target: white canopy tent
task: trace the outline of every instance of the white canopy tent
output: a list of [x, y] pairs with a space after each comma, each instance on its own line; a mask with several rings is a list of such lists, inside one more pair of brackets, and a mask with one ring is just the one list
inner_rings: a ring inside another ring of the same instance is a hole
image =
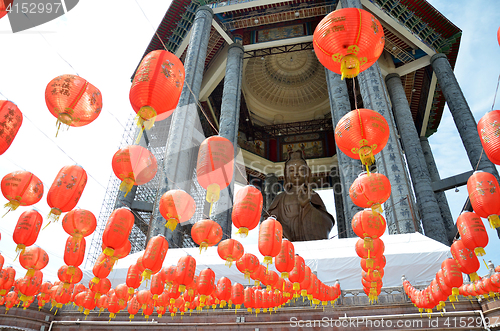
[[[442, 262], [451, 255], [449, 247], [418, 233], [411, 234], [385, 235], [381, 237], [385, 245], [385, 255], [387, 262], [383, 279], [384, 287], [402, 286], [401, 276], [404, 274], [413, 285], [427, 285], [435, 276]], [[295, 253], [303, 257], [306, 263], [312, 271], [316, 271], [319, 279], [327, 285], [333, 285], [338, 278], [343, 290], [362, 289], [360, 260], [355, 251], [355, 244], [359, 238], [294, 242]], [[230, 268], [225, 265], [225, 261], [220, 258], [217, 252], [217, 247], [210, 247], [201, 253], [198, 248], [169, 249], [164, 262], [164, 266], [176, 265], [179, 258], [188, 254], [194, 256], [197, 262], [196, 274], [206, 268], [210, 268], [215, 272], [216, 280], [224, 276], [229, 278], [233, 282], [248, 284], [243, 274], [239, 272], [234, 263]], [[121, 283], [125, 283], [128, 267], [135, 263], [137, 259], [144, 252], [138, 252], [118, 261], [113, 270], [108, 277], [114, 287]], [[258, 249], [258, 244], [244, 246], [245, 252], [255, 254], [262, 262], [263, 258]], [[87, 284], [93, 276], [92, 269], [86, 269], [84, 273], [83, 283]], [[274, 265], [270, 265], [268, 269], [276, 271]]]

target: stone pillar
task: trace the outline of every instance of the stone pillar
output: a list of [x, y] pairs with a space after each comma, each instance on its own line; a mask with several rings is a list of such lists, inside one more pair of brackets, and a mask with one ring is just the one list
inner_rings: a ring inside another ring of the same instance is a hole
[[[337, 225], [339, 233], [339, 237], [344, 238], [352, 238], [356, 237], [351, 225], [352, 218], [356, 213], [362, 209], [353, 203], [349, 196], [349, 189], [352, 184], [359, 174], [363, 171], [363, 167], [360, 161], [351, 158], [346, 155], [336, 146], [338, 164], [340, 175], [340, 180], [342, 203], [345, 217], [339, 218], [337, 210]], [[325, 68], [325, 72], [329, 94], [332, 117], [334, 128], [340, 119], [351, 110], [347, 87], [345, 81], [341, 81], [341, 75], [335, 73]], [[344, 224], [341, 223], [343, 219]], [[337, 206], [337, 198], [336, 203]]]
[[431, 185], [431, 180], [422, 149], [419, 138], [404, 89], [399, 75], [391, 72], [385, 79], [398, 129], [405, 154], [419, 210], [424, 211], [421, 215], [425, 235], [444, 244], [449, 245], [447, 233], [435, 195]]
[[470, 162], [473, 169], [486, 171], [492, 174], [499, 180], [499, 176], [495, 166], [488, 158], [484, 152], [481, 157], [482, 145], [477, 130], [477, 124], [465, 98], [460, 87], [449, 62], [445, 54], [440, 53], [432, 56], [430, 61], [440, 87], [442, 91], [468, 156]]
[[[241, 95], [241, 86], [243, 67], [243, 59], [244, 49], [239, 43], [233, 43], [228, 50], [221, 109], [219, 135], [231, 141], [234, 146], [234, 160], [236, 162], [236, 158]], [[226, 239], [231, 237], [232, 225], [231, 216], [232, 212], [234, 185], [234, 179], [235, 175], [233, 175], [233, 179], [228, 187], [220, 192], [220, 198], [214, 205], [211, 217], [216, 222], [222, 227], [223, 235], [222, 240]], [[233, 170], [236, 171], [236, 164]]]
[[162, 178], [155, 203], [155, 215], [150, 224], [150, 237], [160, 234], [164, 234], [172, 248], [182, 247], [182, 225], [178, 225], [175, 231], [171, 232], [164, 227], [165, 219], [158, 213], [158, 206], [161, 195], [170, 189], [181, 189], [189, 193], [191, 186], [199, 145], [193, 142], [194, 131], [199, 121], [197, 108], [199, 93], [203, 76], [206, 54], [210, 33], [213, 12], [209, 7], [203, 6], [196, 11], [189, 45], [184, 63], [185, 75], [185, 81], [177, 107], [172, 116], [172, 120], [167, 142], [166, 151], [163, 165], [160, 169]]
[[[401, 150], [396, 133], [393, 116], [389, 106], [388, 98], [383, 80], [378, 63], [377, 62], [366, 70], [362, 72], [357, 76], [363, 101], [364, 107], [378, 112], [385, 117], [389, 125], [390, 131], [389, 139], [385, 148], [375, 156], [377, 171], [387, 176], [391, 183], [392, 189], [391, 198], [384, 204], [385, 216], [390, 234], [409, 233], [417, 231], [420, 225], [413, 212], [413, 196], [410, 187], [410, 183]], [[342, 9], [351, 7], [362, 8], [360, 0], [341, 0]]]
[[338, 234], [338, 238], [347, 238], [346, 225], [344, 206], [344, 200], [342, 196], [343, 194], [343, 189], [341, 181], [340, 168], [339, 166], [333, 166], [330, 172], [331, 183], [333, 191], [334, 197], [334, 201], [336, 213], [336, 217]]
[[274, 199], [281, 190], [280, 183], [279, 185], [278, 177], [274, 174], [276, 173], [268, 173], [270, 174], [266, 174], [263, 187], [263, 208], [266, 212], [269, 208]]
[[[457, 229], [452, 216], [448, 202], [446, 197], [445, 192], [435, 192], [436, 199], [438, 203], [443, 221], [447, 232], [448, 244], [449, 245], [453, 244], [453, 239], [457, 233]], [[420, 137], [420, 141], [427, 166], [430, 176], [432, 182], [438, 181], [441, 179], [434, 159], [430, 145], [428, 141], [427, 137]]]

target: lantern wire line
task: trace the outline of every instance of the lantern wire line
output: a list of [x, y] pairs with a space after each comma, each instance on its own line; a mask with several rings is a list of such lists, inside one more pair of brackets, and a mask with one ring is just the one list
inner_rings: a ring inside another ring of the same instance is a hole
[[491, 111], [493, 111], [496, 101], [497, 93], [499, 88], [500, 80], [500, 74], [497, 82], [496, 90], [495, 91], [494, 98], [492, 106]]
[[[69, 67], [71, 67], [76, 74], [78, 76], [79, 76], [78, 72], [76, 70], [61, 54], [57, 51], [55, 47], [52, 46], [41, 32], [34, 26], [35, 31], [42, 37], [49, 46], [63, 61], [67, 63]], [[30, 20], [30, 18], [25, 14], [27, 13], [23, 13], [28, 20]]]
[[[23, 116], [39, 131], [49, 140], [56, 146], [60, 149], [63, 154], [64, 154], [72, 161], [76, 164], [80, 164], [77, 162], [68, 154], [55, 142], [44, 132], [34, 124], [34, 123], [27, 115], [23, 113]], [[106, 187], [105, 187], [95, 178], [90, 173], [86, 171], [89, 177], [93, 179], [96, 183], [104, 189], [106, 190]]]

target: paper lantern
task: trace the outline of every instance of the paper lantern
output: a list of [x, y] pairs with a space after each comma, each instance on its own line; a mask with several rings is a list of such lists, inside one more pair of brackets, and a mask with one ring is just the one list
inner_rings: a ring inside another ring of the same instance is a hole
[[10, 266], [0, 270], [0, 296], [5, 296], [5, 295], [11, 288], [14, 283], [15, 279], [16, 272], [14, 268]]
[[134, 289], [136, 289], [141, 285], [142, 279], [142, 271], [140, 271], [136, 264], [133, 264], [129, 266], [127, 273], [126, 280], [126, 284], [129, 288], [128, 291], [129, 295], [133, 295], [134, 293]]
[[500, 214], [500, 188], [495, 176], [487, 172], [479, 171], [475, 171], [469, 178], [467, 182], [467, 188], [471, 205], [472, 205], [474, 212], [479, 216], [483, 218], [488, 218], [491, 227], [494, 228], [500, 227], [500, 220], [498, 214]]
[[102, 242], [105, 247], [104, 254], [110, 256], [114, 256], [114, 250], [119, 248], [123, 246], [127, 241], [131, 231], [134, 224], [135, 218], [132, 212], [127, 208], [123, 207], [114, 210], [109, 217], [105, 228], [102, 235]]
[[246, 287], [244, 290], [244, 305], [247, 309], [247, 311], [251, 313], [252, 312], [252, 308], [255, 308], [255, 291], [254, 289], [250, 287]]
[[150, 315], [152, 315], [154, 311], [154, 307], [152, 303], [151, 302], [147, 304], [146, 308], [143, 308], [143, 313], [145, 318], [148, 319]]
[[147, 306], [152, 300], [152, 295], [150, 291], [148, 290], [140, 290], [136, 295], [137, 300], [143, 309], [145, 309]]
[[125, 197], [134, 185], [142, 185], [147, 183], [154, 178], [157, 172], [157, 161], [154, 155], [147, 149], [138, 145], [130, 145], [118, 150], [114, 155], [112, 159], [112, 166], [114, 174], [122, 181], [119, 188], [121, 191], [125, 192]]
[[360, 260], [360, 264], [362, 268], [365, 272], [369, 272], [369, 270], [380, 270], [386, 267], [386, 259], [384, 255], [380, 255], [380, 256], [372, 258], [371, 264], [371, 268], [367, 266], [368, 260], [369, 259], [363, 258]]
[[20, 206], [29, 206], [34, 204], [41, 200], [44, 191], [43, 184], [40, 179], [30, 172], [26, 171], [14, 171], [4, 176], [1, 181], [1, 190], [4, 197], [10, 201], [3, 206], [12, 210], [16, 210]]
[[214, 285], [215, 275], [214, 271], [209, 268], [207, 268], [200, 271], [198, 278], [197, 286], [197, 290], [200, 295], [200, 302], [204, 304], [206, 297], [212, 293], [214, 289]]
[[87, 173], [83, 168], [77, 165], [63, 166], [56, 177], [47, 194], [47, 202], [51, 210], [48, 217], [50, 221], [57, 221], [62, 213], [72, 210], [77, 204], [82, 194], [87, 182]]
[[102, 100], [101, 91], [84, 79], [78, 76], [65, 74], [57, 77], [50, 81], [47, 86], [45, 92], [45, 100], [48, 108], [52, 115], [57, 118], [56, 126], [58, 132], [61, 124], [74, 127], [80, 127], [88, 124], [95, 120], [99, 115], [102, 109]]
[[[4, 100], [0, 100], [0, 126], [2, 130], [0, 134], [0, 156], [10, 147], [20, 128], [22, 124], [23, 120], [23, 114], [15, 104], [9, 101]], [[0, 13], [0, 19], [2, 14]]]
[[17, 223], [12, 236], [14, 241], [17, 245], [16, 252], [23, 252], [25, 248], [30, 246], [34, 244], [38, 236], [43, 222], [43, 218], [38, 211], [33, 209], [28, 211], [23, 212], [20, 216]]
[[84, 310], [83, 314], [87, 317], [84, 318], [86, 319], [90, 312], [92, 310], [97, 306], [96, 301], [91, 291], [87, 291], [82, 293], [84, 293], [84, 295], [82, 305], [82, 306]]
[[207, 190], [206, 200], [211, 203], [210, 214], [213, 203], [219, 199], [220, 191], [228, 186], [231, 182], [233, 177], [234, 163], [234, 145], [227, 139], [220, 136], [212, 136], [207, 138], [200, 144], [197, 161], [197, 181], [203, 188]]
[[304, 280], [305, 274], [305, 263], [304, 259], [300, 256], [299, 255], [295, 255], [294, 260], [294, 266], [292, 270], [290, 271], [288, 279], [293, 283], [293, 290], [296, 291], [300, 290], [300, 283]]
[[63, 287], [64, 286], [68, 287], [72, 284], [75, 284], [81, 281], [83, 277], [83, 273], [81, 269], [78, 267], [70, 267], [66, 265], [62, 265], [58, 270], [57, 274], [60, 281], [64, 283]]
[[19, 299], [23, 302], [29, 302], [40, 290], [43, 279], [43, 275], [41, 271], [36, 271], [33, 275], [29, 277], [26, 276], [20, 279], [18, 284], [17, 289], [21, 294]]
[[175, 266], [170, 266], [168, 267], [163, 267], [160, 272], [164, 281], [166, 285], [166, 287], [168, 290], [176, 280], [176, 275], [177, 267]]
[[500, 110], [493, 110], [486, 113], [479, 121], [477, 125], [478, 134], [479, 134], [484, 151], [490, 161], [496, 164], [500, 164], [500, 137], [499, 133], [500, 125]]
[[231, 219], [234, 225], [238, 229], [237, 233], [244, 237], [248, 236], [248, 231], [254, 229], [259, 224], [261, 216], [263, 204], [263, 199], [262, 194], [254, 185], [248, 185], [240, 189], [236, 194], [234, 200]]
[[335, 129], [335, 138], [336, 146], [349, 157], [355, 159], [360, 159], [363, 165], [370, 166], [375, 162], [374, 156], [382, 150], [387, 143], [390, 133], [388, 124], [384, 117], [376, 111], [368, 109], [356, 109], [349, 112], [340, 119]]
[[87, 210], [83, 209], [73, 209], [66, 214], [63, 218], [62, 223], [63, 228], [65, 232], [74, 237], [86, 237], [93, 233], [96, 228], [97, 223], [96, 218], [93, 213]]
[[100, 314], [108, 307], [109, 303], [109, 299], [107, 295], [101, 295], [96, 301], [96, 307], [99, 308], [99, 314]]
[[362, 208], [371, 208], [373, 212], [382, 212], [381, 204], [387, 201], [391, 193], [391, 187], [389, 179], [384, 175], [380, 173], [369, 173], [363, 172], [354, 181], [349, 190], [350, 197], [354, 204]]
[[216, 245], [221, 239], [223, 234], [220, 225], [213, 221], [208, 219], [204, 219], [197, 222], [192, 226], [191, 231], [191, 235], [194, 242], [200, 246], [200, 254], [203, 248], [206, 250], [208, 247]]
[[259, 232], [258, 247], [260, 252], [264, 257], [263, 263], [268, 264], [272, 263], [272, 258], [278, 255], [281, 249], [282, 237], [282, 232], [283, 234], [281, 223], [277, 221], [274, 217], [269, 217], [264, 221], [262, 222], [259, 228]]
[[153, 301], [156, 306], [156, 302], [158, 298], [163, 292], [165, 288], [165, 284], [160, 273], [157, 273], [151, 276], [151, 280], [150, 291], [153, 296]]
[[114, 260], [109, 256], [103, 253], [101, 253], [95, 262], [92, 271], [94, 275], [94, 276], [91, 281], [94, 283], [98, 284], [99, 283], [101, 279], [108, 277], [114, 265]]
[[163, 262], [167, 253], [169, 247], [168, 242], [163, 235], [158, 235], [151, 238], [148, 242], [145, 250], [143, 256], [142, 263], [145, 268], [143, 275], [143, 279], [150, 279], [151, 275], [157, 272], [162, 268]]
[[232, 284], [230, 279], [226, 277], [221, 277], [217, 282], [215, 293], [215, 297], [220, 301], [220, 308], [224, 308], [227, 302], [231, 300]]
[[250, 253], [245, 253], [241, 258], [236, 261], [236, 266], [239, 271], [244, 274], [245, 279], [249, 280], [250, 282], [250, 275], [258, 269], [260, 265], [258, 258], [254, 255]]
[[86, 242], [84, 237], [75, 237], [69, 236], [66, 242], [64, 253], [64, 262], [71, 268], [80, 266], [84, 259], [86, 246]]
[[20, 265], [27, 270], [26, 276], [32, 276], [36, 270], [40, 270], [44, 268], [48, 264], [49, 260], [49, 256], [44, 250], [39, 247], [27, 247], [24, 251], [20, 253], [19, 258]]
[[284, 239], [282, 241], [280, 253], [276, 257], [275, 262], [275, 266], [277, 270], [281, 273], [281, 278], [289, 278], [289, 272], [291, 272], [295, 265], [295, 252], [294, 248], [293, 243], [288, 240]]
[[364, 246], [364, 240], [360, 239], [355, 243], [355, 248], [357, 255], [361, 258], [366, 259], [366, 265], [369, 269], [373, 267], [373, 259], [379, 257], [384, 253], [385, 247], [384, 243], [381, 239], [377, 238], [372, 240], [372, 247], [370, 248]]
[[270, 292], [278, 281], [280, 277], [275, 271], [269, 270], [264, 275], [261, 280], [262, 284], [266, 286], [266, 290]]
[[260, 281], [264, 278], [267, 271], [267, 270], [266, 266], [262, 265], [259, 264], [258, 268], [252, 273], [250, 274], [250, 278], [254, 280], [255, 287], [260, 285]]
[[244, 253], [244, 249], [242, 244], [238, 241], [234, 239], [227, 239], [222, 241], [218, 244], [217, 251], [219, 255], [222, 259], [226, 261], [226, 265], [231, 266], [233, 262], [238, 260], [242, 257]]
[[160, 199], [159, 206], [159, 210], [161, 214], [167, 221], [165, 227], [169, 228], [173, 232], [178, 224], [185, 222], [192, 218], [194, 214], [196, 209], [196, 205], [194, 200], [189, 194], [182, 190], [169, 190], [162, 195]]
[[384, 234], [386, 227], [386, 222], [384, 218], [381, 214], [377, 213], [373, 213], [371, 209], [365, 209], [358, 212], [354, 215], [351, 223], [353, 231], [364, 241], [364, 248], [370, 249], [373, 248], [373, 239], [379, 238]]
[[458, 263], [460, 267], [460, 271], [463, 273], [468, 274], [472, 282], [473, 282], [479, 279], [476, 271], [479, 269], [480, 265], [479, 261], [473, 250], [468, 249], [463, 243], [462, 240], [457, 240], [452, 244], [450, 249], [454, 259]]
[[303, 297], [307, 295], [307, 289], [310, 285], [311, 281], [311, 277], [312, 273], [310, 268], [309, 266], [305, 266], [304, 278], [303, 279], [300, 283], [301, 295]]
[[313, 46], [318, 60], [328, 69], [347, 78], [352, 78], [368, 68], [376, 62], [380, 56], [384, 48], [385, 40], [383, 28], [379, 21], [370, 13], [362, 9], [354, 8], [343, 8], [330, 13], [322, 19], [315, 29], [313, 36]]
[[[114, 250], [113, 255], [111, 257], [115, 264], [119, 259], [121, 259], [129, 255], [130, 252], [132, 247], [130, 241], [127, 239], [124, 244], [120, 247]], [[103, 253], [105, 251], [106, 247], [104, 244], [101, 245]]]
[[162, 115], [163, 118], [169, 117], [177, 106], [184, 83], [185, 72], [182, 62], [173, 54], [164, 50], [156, 50], [151, 52], [144, 57], [136, 71], [129, 94], [129, 98], [132, 106], [137, 115], [137, 126], [142, 130], [149, 129], [153, 126], [157, 116]]
[[196, 270], [196, 260], [192, 256], [188, 255], [187, 256], [181, 257], [178, 261], [177, 265], [175, 269], [175, 281], [179, 286], [179, 292], [184, 292], [187, 286], [193, 282]]
[[141, 304], [138, 301], [136, 296], [134, 295], [128, 302], [127, 310], [129, 314], [129, 318], [131, 321], [141, 308]]
[[240, 309], [244, 301], [244, 289], [243, 285], [238, 283], [234, 283], [231, 288], [231, 301], [235, 306], [235, 314], [239, 308]]
[[481, 218], [472, 212], [462, 212], [458, 218], [456, 224], [462, 241], [465, 246], [469, 249], [474, 251], [477, 256], [482, 256], [486, 254], [484, 250], [489, 241], [487, 233]]

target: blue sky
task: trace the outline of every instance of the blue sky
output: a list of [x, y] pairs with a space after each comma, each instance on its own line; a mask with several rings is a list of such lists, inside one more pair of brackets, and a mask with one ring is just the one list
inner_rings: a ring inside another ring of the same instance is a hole
[[[10, 149], [0, 157], [0, 176], [19, 169], [31, 171], [43, 181], [46, 193], [61, 167], [78, 163], [88, 172], [89, 180], [78, 206], [92, 211], [97, 217], [109, 178], [112, 174], [111, 159], [120, 143], [125, 123], [134, 114], [128, 99], [131, 76], [169, 5], [169, 1], [139, 1], [141, 9], [135, 0], [109, 1], [87, 0], [80, 3], [63, 17], [24, 32], [12, 34], [7, 16], [0, 20], [0, 37], [2, 41], [0, 87], [0, 93], [16, 103], [25, 116], [23, 125]], [[491, 108], [500, 69], [498, 61], [500, 49], [496, 37], [500, 12], [494, 2], [486, 1], [452, 1], [429, 1], [463, 31], [461, 45], [455, 73], [477, 121]], [[78, 74], [100, 89], [103, 96], [103, 110], [98, 119], [88, 126], [61, 132], [55, 139], [55, 118], [48, 112], [44, 99], [45, 87], [50, 80], [62, 74]], [[447, 107], [438, 131], [429, 139], [442, 178], [470, 170], [470, 165]], [[44, 270], [45, 278], [55, 280], [57, 269], [63, 264], [62, 255], [67, 236], [59, 223], [51, 225], [40, 233], [37, 244], [50, 254], [49, 266]], [[19, 215], [26, 209], [20, 208], [0, 220], [0, 250], [8, 265], [14, 258], [14, 245], [11, 236]], [[450, 190], [447, 194], [454, 218], [458, 216], [467, 196], [466, 187], [460, 187], [458, 193]], [[486, 259], [498, 263], [499, 241], [495, 231], [489, 231], [490, 237]], [[35, 207], [45, 217], [50, 211], [45, 196]], [[24, 274], [23, 269], [15, 263], [17, 269]], [[486, 273], [483, 263], [480, 274]], [[2, 195], [0, 203], [6, 202]], [[87, 237], [87, 248], [91, 245]]]

